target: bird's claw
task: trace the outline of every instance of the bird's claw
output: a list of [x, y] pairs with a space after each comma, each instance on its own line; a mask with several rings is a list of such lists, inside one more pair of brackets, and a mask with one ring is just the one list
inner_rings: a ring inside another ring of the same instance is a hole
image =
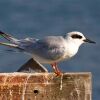
[[63, 73], [59, 71], [58, 71], [54, 73], [57, 75], [55, 76], [62, 76]]

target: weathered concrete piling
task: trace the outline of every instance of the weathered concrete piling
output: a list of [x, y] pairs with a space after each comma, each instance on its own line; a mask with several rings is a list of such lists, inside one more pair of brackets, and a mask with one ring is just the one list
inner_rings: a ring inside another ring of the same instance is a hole
[[1, 73], [0, 76], [0, 100], [91, 100], [91, 90], [92, 92], [91, 85], [91, 73], [65, 73], [64, 75], [57, 77], [52, 73], [18, 73]]

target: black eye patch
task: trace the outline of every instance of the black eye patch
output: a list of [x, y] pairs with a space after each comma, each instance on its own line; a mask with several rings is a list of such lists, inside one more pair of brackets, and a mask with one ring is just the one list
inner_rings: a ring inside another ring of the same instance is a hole
[[75, 39], [81, 39], [83, 37], [77, 34], [73, 34], [71, 37]]

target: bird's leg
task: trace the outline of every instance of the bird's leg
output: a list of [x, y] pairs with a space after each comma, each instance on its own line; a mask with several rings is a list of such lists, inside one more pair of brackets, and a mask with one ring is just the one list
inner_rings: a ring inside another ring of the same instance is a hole
[[61, 74], [61, 72], [58, 68], [57, 63], [55, 63], [51, 64], [51, 65], [54, 71], [57, 75], [58, 76], [62, 75]]

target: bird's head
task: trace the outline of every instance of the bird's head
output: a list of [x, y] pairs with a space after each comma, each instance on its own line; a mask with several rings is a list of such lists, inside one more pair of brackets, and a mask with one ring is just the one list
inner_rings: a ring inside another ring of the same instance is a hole
[[68, 42], [74, 43], [79, 46], [84, 43], [97, 43], [85, 37], [81, 32], [73, 31], [74, 32], [69, 32], [68, 35], [67, 33], [65, 38], [69, 41]]

